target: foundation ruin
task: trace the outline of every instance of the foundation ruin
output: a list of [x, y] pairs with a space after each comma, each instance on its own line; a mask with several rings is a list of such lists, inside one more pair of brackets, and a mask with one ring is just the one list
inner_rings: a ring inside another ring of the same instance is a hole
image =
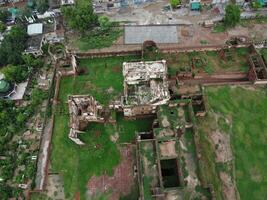
[[75, 95], [73, 96], [69, 96], [68, 102], [70, 118], [70, 127], [69, 138], [77, 144], [80, 145], [84, 145], [84, 143], [78, 138], [78, 134], [83, 132], [86, 128], [89, 122], [95, 122], [101, 123], [108, 122], [113, 122], [113, 121], [108, 113], [92, 96], [86, 95]]

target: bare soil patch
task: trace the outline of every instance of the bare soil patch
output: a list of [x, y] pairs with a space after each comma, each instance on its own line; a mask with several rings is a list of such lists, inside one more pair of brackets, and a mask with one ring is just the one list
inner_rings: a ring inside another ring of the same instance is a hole
[[112, 68], [112, 72], [117, 73], [121, 73], [121, 67], [117, 66]]
[[108, 200], [119, 200], [120, 196], [123, 196], [129, 194], [134, 183], [133, 170], [133, 160], [132, 156], [133, 150], [131, 146], [132, 145], [128, 145], [124, 147], [121, 147], [120, 151], [121, 155], [121, 163], [114, 169], [114, 173], [113, 176], [104, 175], [102, 176], [93, 176], [89, 181], [87, 186], [89, 191], [88, 190], [88, 194], [90, 194], [92, 200], [93, 199], [100, 193], [110, 193]]
[[173, 157], [177, 156], [176, 150], [175, 147], [175, 143], [177, 142], [173, 141], [166, 141], [168, 142], [164, 142], [159, 145], [160, 149], [161, 156], [166, 157]]
[[221, 133], [218, 131], [214, 132], [213, 133], [211, 136], [212, 141], [215, 146], [216, 162], [226, 162], [231, 161], [233, 157], [230, 144], [230, 135], [228, 135]]
[[236, 187], [231, 178], [231, 176], [224, 172], [220, 172], [220, 179], [222, 180], [223, 186], [223, 194], [225, 197], [225, 199], [230, 200], [235, 200], [237, 199], [236, 194]]

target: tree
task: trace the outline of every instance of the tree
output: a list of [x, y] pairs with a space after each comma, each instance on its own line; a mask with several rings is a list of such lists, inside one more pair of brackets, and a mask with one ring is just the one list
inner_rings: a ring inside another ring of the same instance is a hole
[[26, 66], [19, 66], [9, 65], [5, 67], [0, 71], [5, 75], [5, 79], [8, 81], [17, 83], [25, 81], [28, 76], [28, 70]]
[[253, 0], [251, 3], [252, 8], [256, 10], [260, 8], [262, 8], [262, 6], [259, 2], [258, 0]]
[[17, 64], [22, 63], [22, 59], [21, 57], [22, 53], [26, 47], [27, 36], [26, 31], [25, 29], [19, 26], [13, 26], [9, 34], [6, 35], [0, 47], [0, 65], [15, 64]]
[[6, 21], [9, 15], [9, 12], [6, 10], [0, 10], [0, 20], [1, 22], [6, 23]]
[[6, 30], [6, 26], [1, 20], [0, 22], [0, 32], [2, 33]]
[[229, 6], [228, 4], [226, 8], [225, 12], [226, 11], [224, 19], [224, 22], [225, 26], [229, 27], [233, 27], [237, 25], [239, 23], [240, 19], [240, 14], [241, 14], [239, 6], [233, 4], [229, 4]]
[[37, 11], [41, 13], [42, 14], [46, 11], [47, 11], [49, 7], [48, 2], [48, 0], [36, 0], [35, 4], [36, 2], [36, 7]]
[[62, 7], [62, 10], [63, 16], [67, 22], [68, 25], [72, 28], [82, 33], [84, 33], [89, 30], [91, 29], [98, 24], [98, 18], [95, 14], [94, 12], [91, 4], [75, 4], [75, 6], [69, 7]]
[[107, 16], [100, 16], [98, 19], [99, 24], [101, 28], [101, 30], [105, 31], [109, 29], [110, 29], [110, 28], [112, 24]]
[[181, 4], [181, 0], [170, 0], [170, 5], [171, 3], [172, 8], [176, 8], [177, 6]]
[[29, 71], [34, 68], [41, 68], [44, 64], [44, 62], [39, 58], [35, 58], [31, 55], [27, 54], [28, 55], [22, 55], [22, 59], [24, 63], [28, 69]]

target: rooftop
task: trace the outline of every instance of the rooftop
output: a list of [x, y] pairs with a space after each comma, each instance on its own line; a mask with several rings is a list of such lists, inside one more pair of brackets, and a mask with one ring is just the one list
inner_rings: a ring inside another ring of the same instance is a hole
[[28, 25], [27, 30], [28, 35], [33, 36], [31, 35], [36, 35], [44, 33], [43, 32], [43, 24], [41, 23], [34, 23], [36, 24], [32, 24]]
[[144, 41], [151, 40], [157, 43], [178, 43], [178, 30], [177, 32], [178, 27], [174, 25], [156, 25], [152, 26], [127, 26], [125, 27], [124, 40], [125, 44], [142, 44]]
[[10, 85], [7, 81], [3, 80], [0, 80], [0, 93], [4, 93], [8, 91], [10, 89]]

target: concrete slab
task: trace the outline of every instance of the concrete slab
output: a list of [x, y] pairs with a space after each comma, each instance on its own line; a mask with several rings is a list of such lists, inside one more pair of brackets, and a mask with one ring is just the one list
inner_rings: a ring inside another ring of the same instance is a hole
[[178, 41], [177, 26], [173, 25], [156, 25], [152, 26], [125, 26], [124, 39], [125, 44], [141, 44], [145, 41], [148, 40], [152, 40], [157, 43], [161, 43], [165, 44], [170, 43], [178, 43]]
[[19, 100], [23, 99], [24, 94], [28, 84], [28, 80], [27, 82], [24, 82], [17, 85], [17, 88], [16, 93], [15, 93], [9, 98], [12, 100]]

